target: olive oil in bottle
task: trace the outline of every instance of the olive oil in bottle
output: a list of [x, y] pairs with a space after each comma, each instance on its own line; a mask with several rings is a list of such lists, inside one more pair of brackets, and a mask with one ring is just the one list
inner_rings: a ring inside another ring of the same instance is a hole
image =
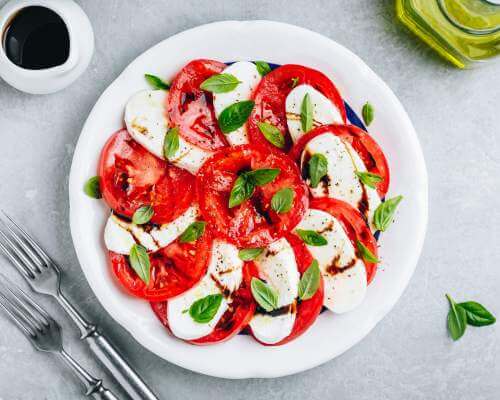
[[459, 68], [469, 68], [478, 62], [487, 60], [500, 54], [500, 0], [396, 0], [396, 11], [399, 19], [411, 30], [441, 55]]

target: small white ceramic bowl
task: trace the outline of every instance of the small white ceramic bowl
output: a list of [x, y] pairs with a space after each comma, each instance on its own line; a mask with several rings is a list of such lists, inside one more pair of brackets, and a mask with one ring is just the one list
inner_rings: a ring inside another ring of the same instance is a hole
[[[0, 77], [13, 87], [25, 92], [35, 94], [46, 94], [56, 92], [66, 87], [75, 81], [86, 69], [91, 59], [94, 49], [94, 35], [89, 19], [82, 9], [73, 0], [10, 0], [0, 11], [0, 30], [2, 46], [0, 48]], [[13, 17], [22, 9], [29, 6], [42, 6], [52, 10], [60, 16], [66, 25], [69, 33], [70, 49], [69, 57], [64, 64], [51, 68], [36, 70], [21, 68], [8, 59], [3, 44], [3, 39], [5, 31]]]

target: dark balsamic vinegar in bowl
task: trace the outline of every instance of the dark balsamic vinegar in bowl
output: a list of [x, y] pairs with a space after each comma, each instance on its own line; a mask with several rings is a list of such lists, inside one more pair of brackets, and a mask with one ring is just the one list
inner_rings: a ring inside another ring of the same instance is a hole
[[69, 56], [70, 48], [69, 32], [65, 23], [61, 17], [56, 13], [48, 8], [40, 6], [30, 6], [22, 9], [14, 16], [5, 31], [3, 36], [3, 44], [5, 52], [10, 61], [23, 69], [37, 70], [50, 68], [62, 65], [66, 62]]

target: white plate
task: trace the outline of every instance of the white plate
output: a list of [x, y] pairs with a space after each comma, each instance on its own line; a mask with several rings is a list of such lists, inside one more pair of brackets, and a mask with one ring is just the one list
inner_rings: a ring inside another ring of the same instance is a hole
[[[266, 21], [228, 21], [205, 25], [181, 33], [159, 43], [134, 60], [100, 97], [87, 119], [75, 150], [69, 184], [71, 232], [78, 257], [85, 275], [98, 299], [113, 318], [130, 332], [137, 341], [157, 355], [180, 366], [204, 374], [227, 378], [273, 377], [288, 375], [312, 368], [336, 357], [361, 340], [391, 309], [403, 292], [415, 268], [423, 243], [427, 221], [428, 196], [427, 177], [423, 155], [414, 129], [404, 109], [390, 89], [362, 60], [337, 43], [319, 34], [292, 25]], [[220, 345], [200, 347], [189, 345], [168, 335], [151, 311], [147, 303], [124, 293], [114, 281], [109, 271], [103, 239], [103, 229], [108, 212], [104, 202], [90, 199], [83, 193], [82, 186], [88, 178], [95, 175], [100, 151], [110, 135], [121, 127], [125, 103], [131, 94], [148, 86], [143, 77], [146, 72], [170, 78], [187, 62], [197, 58], [209, 58], [223, 61], [246, 60], [265, 60], [276, 64], [297, 63], [315, 68], [330, 76], [353, 109], [359, 111], [367, 100], [375, 107], [375, 119], [369, 129], [387, 155], [391, 170], [390, 195], [404, 194], [395, 222], [381, 239], [380, 255], [383, 262], [363, 304], [353, 312], [340, 316], [327, 312], [321, 314], [315, 324], [299, 339], [280, 347], [266, 347], [245, 336], [240, 336]]]

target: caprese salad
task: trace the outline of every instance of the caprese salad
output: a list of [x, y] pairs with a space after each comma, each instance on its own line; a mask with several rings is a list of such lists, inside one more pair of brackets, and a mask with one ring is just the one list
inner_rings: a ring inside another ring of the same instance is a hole
[[152, 88], [134, 93], [125, 106], [124, 128], [113, 134], [102, 149], [97, 176], [90, 179], [83, 188], [88, 195], [103, 199], [111, 210], [104, 229], [104, 241], [108, 250], [111, 270], [118, 283], [131, 295], [148, 301], [157, 317], [172, 335], [193, 344], [201, 345], [219, 343], [245, 331], [263, 345], [281, 345], [297, 338], [311, 326], [323, 309], [339, 314], [350, 311], [362, 303], [379, 263], [376, 236], [390, 225], [402, 196], [387, 199], [390, 177], [387, 161], [381, 148], [368, 132], [348, 122], [344, 101], [332, 80], [321, 72], [301, 65], [271, 66], [267, 63], [242, 61], [229, 64], [198, 58], [186, 64], [169, 84], [157, 76], [145, 75]]

